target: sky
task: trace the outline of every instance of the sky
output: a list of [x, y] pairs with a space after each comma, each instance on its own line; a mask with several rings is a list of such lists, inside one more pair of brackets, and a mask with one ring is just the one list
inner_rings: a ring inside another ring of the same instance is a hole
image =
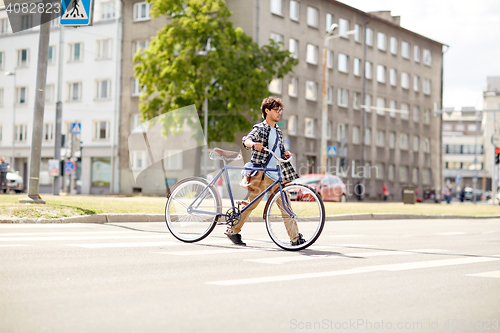
[[474, 1], [466, 0], [339, 0], [350, 6], [366, 12], [373, 11], [390, 10], [392, 15], [401, 17], [401, 26], [407, 29], [439, 42], [450, 46], [444, 55], [444, 81], [443, 106], [458, 109], [464, 107], [473, 106], [477, 109], [483, 109], [483, 92], [486, 87], [486, 77], [491, 76], [500, 76], [500, 0], [478, 0]]

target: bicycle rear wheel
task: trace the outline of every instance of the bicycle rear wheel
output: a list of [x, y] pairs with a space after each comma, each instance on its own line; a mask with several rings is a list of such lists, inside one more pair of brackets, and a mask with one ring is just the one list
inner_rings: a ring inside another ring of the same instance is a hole
[[[222, 206], [220, 197], [217, 189], [213, 186], [208, 187], [208, 183], [205, 179], [196, 177], [186, 179], [176, 184], [170, 191], [167, 197], [167, 202], [165, 208], [165, 216], [167, 226], [173, 236], [178, 239], [184, 242], [194, 242], [202, 240], [209, 235], [216, 225], [218, 218], [215, 214], [221, 212]], [[207, 213], [195, 212], [188, 212], [188, 207], [198, 198], [192, 208], [195, 210], [206, 212]], [[203, 195], [198, 197], [203, 191]]]
[[[283, 199], [280, 191], [275, 192], [269, 200], [265, 214], [266, 226], [269, 235], [275, 244], [286, 250], [295, 251], [304, 249], [312, 245], [319, 237], [323, 229], [325, 221], [325, 210], [323, 202], [318, 193], [306, 185], [296, 184], [290, 184], [283, 187]], [[291, 245], [291, 237], [298, 233], [302, 234], [306, 242], [299, 245]]]

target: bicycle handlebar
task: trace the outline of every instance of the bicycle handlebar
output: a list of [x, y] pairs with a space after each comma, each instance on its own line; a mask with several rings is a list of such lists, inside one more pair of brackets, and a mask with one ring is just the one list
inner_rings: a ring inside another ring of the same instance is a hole
[[288, 162], [292, 160], [293, 156], [291, 156], [287, 159], [282, 159], [278, 157], [277, 157], [275, 153], [269, 149], [265, 147], [263, 147], [263, 150], [270, 152], [277, 160], [278, 161], [281, 163], [283, 163]]

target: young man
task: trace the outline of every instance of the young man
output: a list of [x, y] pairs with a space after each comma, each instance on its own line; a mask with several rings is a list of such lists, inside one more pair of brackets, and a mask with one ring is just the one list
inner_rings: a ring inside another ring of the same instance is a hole
[[[272, 96], [264, 99], [261, 105], [262, 117], [264, 121], [255, 125], [250, 133], [242, 138], [243, 145], [248, 149], [252, 149], [251, 163], [255, 166], [270, 168], [275, 168], [279, 164], [275, 158], [267, 151], [262, 150], [265, 147], [271, 150], [282, 159], [286, 159], [293, 156], [291, 152], [285, 150], [281, 131], [276, 123], [279, 121], [283, 111], [283, 100]], [[246, 206], [273, 183], [278, 179], [278, 172], [267, 171], [258, 173], [253, 177], [262, 177], [256, 182], [252, 181], [254, 186], [248, 188], [251, 190], [249, 199], [243, 202], [243, 206]], [[240, 221], [232, 228], [227, 228], [226, 233], [227, 237], [236, 245], [246, 245], [241, 238], [240, 232], [246, 220], [250, 214], [259, 204], [262, 198], [258, 200], [243, 213], [241, 215]], [[295, 220], [285, 218], [284, 221], [292, 245], [299, 245], [305, 242], [298, 230]], [[289, 182], [299, 177], [298, 176], [290, 163], [286, 161], [281, 168], [284, 183]], [[277, 202], [284, 214], [288, 213], [282, 208], [281, 199]], [[279, 185], [275, 185], [270, 192], [271, 194]]]

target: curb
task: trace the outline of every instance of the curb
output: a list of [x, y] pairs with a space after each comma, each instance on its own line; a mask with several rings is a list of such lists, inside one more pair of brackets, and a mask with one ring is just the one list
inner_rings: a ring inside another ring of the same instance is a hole
[[[100, 224], [111, 223], [134, 222], [165, 222], [165, 216], [162, 214], [118, 214], [111, 213], [107, 214], [99, 214], [71, 217], [51, 219], [41, 218], [34, 219], [26, 218], [0, 219], [0, 223], [17, 223], [21, 224], [26, 223], [89, 223], [96, 223]], [[430, 215], [408, 214], [374, 213], [361, 213], [357, 214], [348, 214], [332, 215], [326, 216], [326, 221], [339, 221], [362, 220], [393, 220], [416, 219], [491, 219], [500, 218], [500, 215], [482, 215], [476, 216], [454, 215]], [[264, 222], [262, 217], [250, 217], [248, 222]]]

